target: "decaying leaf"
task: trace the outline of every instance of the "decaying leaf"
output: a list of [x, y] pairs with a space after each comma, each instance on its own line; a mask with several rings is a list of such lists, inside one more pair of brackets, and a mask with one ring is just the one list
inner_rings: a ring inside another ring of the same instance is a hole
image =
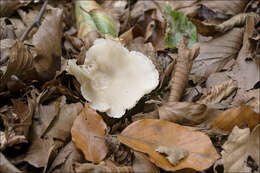
[[211, 126], [212, 129], [218, 129], [231, 132], [234, 127], [237, 126], [240, 128], [248, 127], [251, 129], [252, 129], [259, 123], [260, 119], [260, 115], [253, 111], [253, 110], [250, 106], [246, 105], [243, 105], [238, 107], [232, 108], [220, 114], [214, 121]]
[[75, 146], [71, 140], [62, 150], [61, 150], [53, 162], [50, 168], [49, 167], [49, 172], [53, 172], [52, 171], [56, 173], [59, 172], [72, 172], [74, 171], [73, 166], [76, 162], [81, 162], [81, 161], [83, 158], [81, 153], [80, 152]]
[[33, 58], [30, 52], [29, 51], [28, 46], [25, 46], [23, 42], [17, 41], [10, 49], [10, 55], [8, 63], [7, 68], [3, 76], [1, 76], [0, 90], [3, 90], [6, 84], [10, 79], [12, 75], [17, 75], [17, 77], [23, 77], [25, 76], [27, 72], [27, 76], [28, 78], [28, 73], [32, 71], [33, 65]]
[[134, 152], [135, 158], [133, 164], [133, 168], [134, 172], [139, 173], [137, 172], [150, 173], [160, 173], [160, 171], [158, 167], [153, 164], [150, 160], [148, 156], [140, 152], [136, 152], [138, 151]]
[[0, 171], [4, 173], [14, 173], [12, 172], [18, 173], [22, 173], [22, 171], [21, 171], [12, 164], [2, 153], [1, 151], [0, 154], [0, 161], [1, 159], [0, 164]]
[[248, 1], [248, 0], [227, 1], [220, 1], [216, 0], [208, 1], [202, 1], [193, 0], [189, 1], [171, 1], [171, 4], [174, 10], [176, 10], [180, 11], [189, 16], [194, 16], [199, 8], [201, 4], [210, 9], [216, 12], [217, 12], [228, 15], [232, 15], [232, 16], [237, 14], [243, 12], [244, 9]]
[[105, 142], [109, 150], [112, 155], [113, 156], [111, 156], [113, 160], [122, 165], [132, 165], [134, 157], [133, 153], [130, 148], [120, 143], [116, 137], [112, 136], [106, 136], [105, 138]]
[[198, 102], [204, 104], [213, 104], [218, 103], [223, 99], [230, 95], [237, 87], [234, 81], [233, 80], [229, 80], [229, 81], [224, 82], [219, 85], [213, 86], [208, 93], [202, 96]]
[[21, 0], [10, 1], [8, 0], [1, 0], [0, 3], [0, 17], [6, 16], [7, 17], [9, 16], [16, 10], [20, 7], [28, 5], [31, 1], [32, 0], [25, 0], [27, 1]]
[[222, 156], [222, 160], [224, 167], [224, 172], [253, 172], [253, 171], [247, 163], [248, 158], [251, 157], [259, 167], [259, 139], [260, 127], [259, 125], [252, 131], [251, 135], [249, 128], [241, 129], [239, 129], [236, 125], [233, 129], [227, 140], [222, 147], [223, 151], [221, 152]]
[[237, 55], [240, 49], [242, 41], [243, 31], [242, 29], [235, 28], [223, 35], [211, 40], [203, 42], [200, 43], [200, 53], [196, 59], [195, 59], [193, 64], [192, 67], [191, 74], [194, 74], [198, 76], [202, 76], [206, 77], [211, 74], [217, 72], [219, 72], [226, 64], [228, 62], [234, 58], [236, 58]]
[[78, 163], [76, 163], [75, 166], [76, 173], [108, 173], [134, 173], [134, 171], [132, 167], [128, 166], [124, 166], [118, 167], [116, 166], [96, 165], [88, 163], [82, 163], [84, 164]]
[[49, 15], [46, 16], [37, 32], [34, 34], [32, 42], [36, 49], [37, 53], [37, 55], [34, 60], [34, 66], [38, 74], [39, 78], [39, 80], [49, 80], [53, 78], [58, 70], [60, 70], [61, 62], [61, 61], [60, 57], [62, 53], [61, 43], [62, 33], [63, 26], [62, 19], [63, 10], [58, 8], [51, 8], [50, 6], [50, 11]]
[[178, 49], [178, 54], [177, 63], [174, 72], [172, 76], [171, 83], [171, 92], [169, 98], [169, 102], [178, 102], [182, 95], [182, 93], [188, 81], [190, 71], [192, 67], [193, 60], [198, 56], [200, 48], [199, 47], [197, 44], [193, 45], [193, 47], [189, 49], [189, 48], [186, 47], [187, 41], [185, 37], [183, 37]]
[[205, 118], [206, 116], [205, 111], [206, 113], [207, 107], [207, 106], [203, 104], [194, 103], [190, 102], [169, 102], [167, 103], [166, 103], [158, 109], [159, 111], [159, 115], [160, 119], [166, 120], [172, 122], [183, 124], [188, 124], [192, 125], [201, 123]]
[[[230, 77], [238, 82], [238, 87], [243, 89], [246, 90], [252, 89], [259, 80], [260, 73], [260, 60], [254, 54], [255, 48], [254, 44], [251, 40], [255, 32], [255, 25], [257, 22], [256, 18], [253, 16], [248, 16], [247, 15], [246, 20], [245, 32], [243, 40], [243, 45], [239, 53], [237, 58], [237, 62], [233, 68], [233, 70], [229, 73]], [[259, 21], [259, 17], [258, 15], [258, 19]]]
[[156, 151], [163, 154], [166, 154], [167, 156], [168, 161], [174, 166], [175, 166], [183, 159], [188, 156], [189, 152], [188, 150], [180, 148], [172, 147], [171, 147], [160, 146], [156, 148]]
[[[124, 144], [138, 151], [145, 153], [149, 155], [150, 159], [155, 165], [164, 169], [174, 171], [186, 168], [197, 170], [202, 170], [206, 169], [211, 166], [214, 162], [219, 157], [209, 138], [201, 132], [192, 131], [186, 128], [174, 123], [168, 122], [163, 120], [149, 119], [142, 120], [136, 121], [123, 130], [122, 134], [118, 135], [118, 139]], [[175, 166], [171, 165], [168, 161], [165, 156], [156, 152], [156, 148], [160, 146], [175, 147], [182, 148], [188, 150], [189, 154], [187, 157], [182, 160]]]
[[197, 25], [198, 31], [199, 33], [205, 36], [210, 36], [214, 35], [218, 33], [224, 33], [231, 29], [235, 27], [243, 26], [245, 22], [247, 17], [249, 16], [255, 18], [259, 18], [259, 16], [257, 14], [253, 13], [241, 13], [220, 24], [218, 24], [218, 25], [201, 22], [200, 21], [195, 19], [191, 19], [192, 22]]
[[99, 115], [86, 104], [84, 108], [80, 114], [75, 120], [72, 127], [71, 132], [72, 136], [72, 140], [79, 149], [84, 153], [85, 159], [91, 161], [95, 163], [98, 163], [102, 161], [108, 152], [108, 149], [105, 143], [105, 140], [99, 137], [104, 137], [107, 126], [100, 115]]

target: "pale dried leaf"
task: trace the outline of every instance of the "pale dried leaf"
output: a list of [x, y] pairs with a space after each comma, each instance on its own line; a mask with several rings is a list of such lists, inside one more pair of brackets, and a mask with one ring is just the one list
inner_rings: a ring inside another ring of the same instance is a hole
[[0, 172], [7, 173], [15, 173], [13, 172], [18, 173], [22, 173], [22, 171], [21, 171], [12, 164], [2, 153], [1, 151], [0, 153]]
[[202, 96], [198, 102], [204, 104], [213, 104], [218, 103], [223, 99], [229, 96], [237, 87], [234, 81], [233, 80], [229, 80], [229, 81], [224, 82], [219, 85], [213, 86], [208, 93]]
[[259, 138], [260, 126], [258, 125], [252, 132], [250, 135], [250, 128], [240, 129], [236, 126], [233, 129], [227, 140], [222, 147], [223, 151], [221, 152], [222, 156], [222, 161], [224, 165], [224, 172], [251, 172], [251, 168], [247, 165], [247, 160], [250, 155], [258, 165], [259, 168]]
[[76, 163], [75, 166], [76, 173], [134, 173], [134, 171], [132, 167], [128, 166], [117, 167], [115, 166], [96, 165], [88, 163], [82, 163], [84, 164], [78, 163]]
[[198, 76], [204, 76], [206, 77], [212, 73], [219, 72], [225, 66], [227, 62], [236, 57], [240, 49], [242, 41], [243, 31], [242, 29], [235, 28], [223, 35], [209, 41], [203, 42], [200, 43], [200, 53], [196, 59], [195, 59], [192, 67], [191, 74], [194, 74]]
[[134, 172], [139, 173], [137, 172], [150, 173], [160, 173], [160, 171], [158, 167], [153, 164], [150, 160], [148, 156], [140, 152], [134, 152], [135, 156], [135, 158], [133, 164], [133, 168]]
[[188, 124], [192, 125], [201, 123], [205, 118], [206, 116], [205, 111], [206, 113], [207, 107], [207, 106], [203, 104], [194, 103], [190, 102], [167, 102], [169, 103], [165, 103], [163, 106], [159, 107], [159, 115], [160, 119], [166, 120], [172, 122], [183, 124]]
[[40, 77], [40, 80], [48, 80], [53, 78], [56, 73], [56, 71], [60, 70], [61, 62], [60, 56], [61, 56], [62, 51], [61, 47], [62, 29], [63, 27], [62, 22], [62, 18], [63, 10], [58, 8], [51, 8], [50, 11], [49, 15], [46, 16], [40, 27], [34, 36], [32, 41], [36, 48], [37, 54], [35, 58], [35, 62], [34, 67], [35, 67], [39, 77]]

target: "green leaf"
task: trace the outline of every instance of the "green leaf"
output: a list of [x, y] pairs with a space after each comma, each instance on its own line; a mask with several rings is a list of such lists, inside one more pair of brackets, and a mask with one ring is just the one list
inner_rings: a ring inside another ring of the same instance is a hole
[[165, 9], [166, 14], [169, 26], [168, 30], [165, 35], [164, 42], [165, 40], [165, 46], [169, 48], [178, 48], [179, 43], [182, 38], [183, 34], [185, 34], [189, 36], [189, 41], [187, 46], [190, 47], [195, 43], [197, 42], [197, 33], [196, 26], [191, 22], [188, 19], [185, 15], [179, 12], [172, 10], [170, 6], [168, 4]]

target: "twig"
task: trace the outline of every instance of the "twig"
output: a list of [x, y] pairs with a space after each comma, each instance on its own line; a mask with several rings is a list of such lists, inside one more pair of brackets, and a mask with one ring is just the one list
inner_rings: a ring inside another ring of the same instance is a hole
[[38, 15], [38, 17], [37, 15], [34, 21], [26, 30], [23, 34], [20, 39], [20, 41], [24, 41], [29, 33], [32, 29], [34, 26], [40, 27], [38, 26], [40, 26], [40, 22], [43, 15], [45, 11], [46, 7], [48, 3], [48, 0], [45, 0], [43, 5]]

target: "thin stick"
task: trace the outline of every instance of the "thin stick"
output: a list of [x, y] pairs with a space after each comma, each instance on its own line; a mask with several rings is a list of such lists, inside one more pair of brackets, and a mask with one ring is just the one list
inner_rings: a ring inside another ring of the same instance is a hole
[[43, 15], [45, 11], [46, 7], [48, 3], [48, 0], [45, 0], [43, 5], [38, 15], [38, 17], [37, 15], [34, 21], [26, 30], [23, 34], [20, 39], [20, 41], [24, 41], [29, 33], [32, 29], [32, 28], [36, 26], [38, 27], [40, 26], [40, 22]]

